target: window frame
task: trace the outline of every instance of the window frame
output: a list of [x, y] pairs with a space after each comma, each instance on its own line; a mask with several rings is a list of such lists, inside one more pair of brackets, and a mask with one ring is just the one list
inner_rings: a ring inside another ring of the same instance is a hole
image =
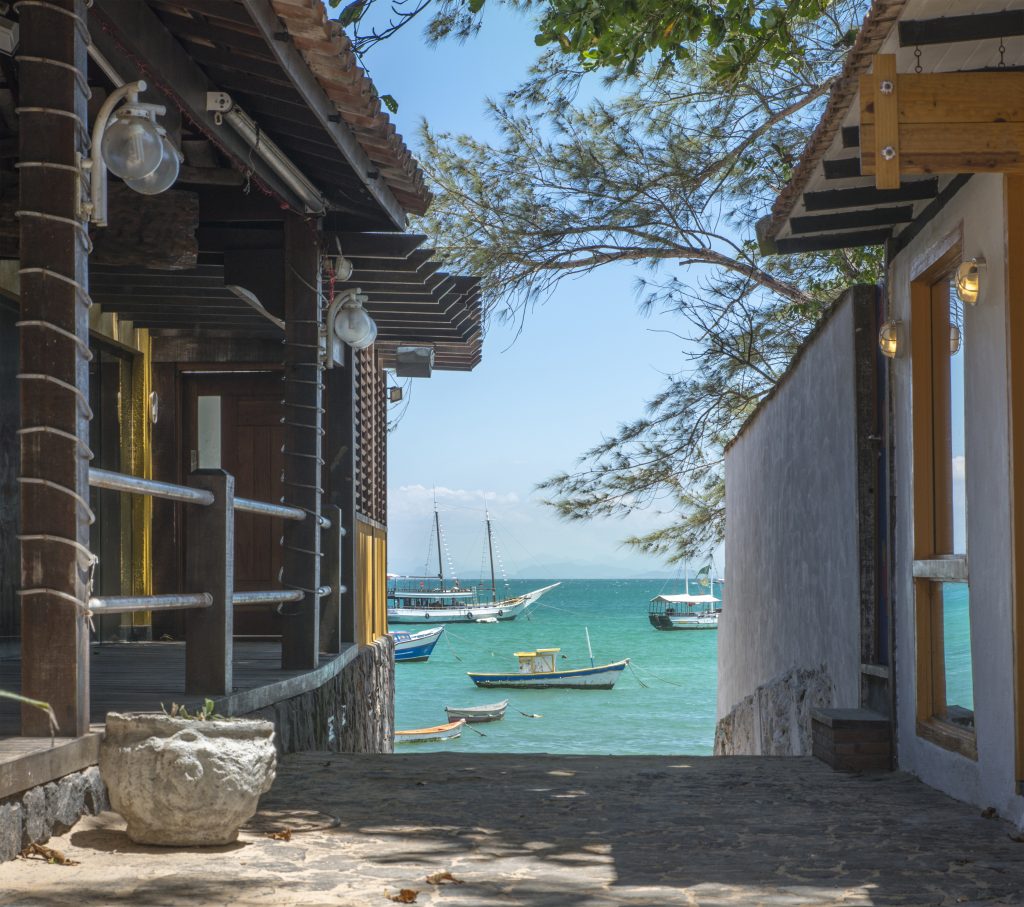
[[952, 554], [952, 466], [936, 455], [948, 427], [950, 382], [948, 368], [943, 375], [936, 375], [936, 362], [948, 362], [948, 331], [935, 331], [932, 318], [940, 300], [948, 306], [948, 277], [963, 259], [962, 224], [920, 255], [913, 265], [910, 292], [910, 339], [911, 361], [913, 497], [913, 582], [916, 638], [916, 730], [918, 737], [977, 761], [976, 731], [946, 720], [945, 658], [943, 632], [943, 598], [933, 593], [944, 582], [969, 582], [968, 556]]

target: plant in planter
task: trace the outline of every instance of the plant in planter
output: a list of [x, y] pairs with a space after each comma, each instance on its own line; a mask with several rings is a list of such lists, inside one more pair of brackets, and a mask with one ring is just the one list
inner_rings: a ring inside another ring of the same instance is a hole
[[226, 719], [214, 714], [213, 702], [207, 699], [203, 708], [190, 714], [182, 705], [161, 713], [128, 714], [108, 713], [100, 755], [100, 769], [113, 808], [127, 821], [127, 834], [136, 843], [174, 846], [223, 845], [236, 841], [240, 826], [255, 813], [259, 796], [269, 790], [275, 777], [276, 761], [272, 722], [258, 720]]

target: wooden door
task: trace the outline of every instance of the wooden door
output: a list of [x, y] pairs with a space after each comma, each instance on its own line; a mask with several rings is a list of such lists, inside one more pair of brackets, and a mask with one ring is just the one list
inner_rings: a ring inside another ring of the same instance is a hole
[[[276, 503], [282, 499], [283, 442], [281, 373], [277, 372], [245, 372], [186, 376], [185, 445], [185, 474], [196, 468], [219, 466], [235, 477], [235, 496]], [[235, 512], [235, 587], [237, 591], [262, 591], [281, 588], [278, 578], [282, 563], [280, 540], [283, 534], [283, 520], [241, 512]], [[235, 637], [279, 637], [281, 620], [274, 605], [236, 607], [234, 619]]]

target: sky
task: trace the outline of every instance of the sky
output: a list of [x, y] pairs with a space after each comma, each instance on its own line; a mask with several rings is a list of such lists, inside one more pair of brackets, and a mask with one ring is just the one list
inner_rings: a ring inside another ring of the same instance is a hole
[[[517, 328], [492, 321], [485, 337], [482, 363], [471, 373], [435, 371], [430, 379], [412, 379], [403, 402], [390, 408], [393, 418], [402, 413], [389, 440], [389, 571], [404, 574], [436, 573], [436, 547], [429, 547], [435, 499], [451, 565], [459, 579], [474, 579], [481, 574], [485, 506], [490, 513], [501, 558], [509, 577], [634, 577], [673, 575], [677, 569], [622, 545], [623, 538], [664, 525], [672, 518], [654, 508], [624, 519], [566, 523], [544, 504], [535, 485], [553, 474], [572, 469], [579, 454], [642, 413], [644, 404], [684, 362], [679, 319], [668, 315], [640, 316], [634, 284], [643, 271], [625, 265], [607, 266], [587, 276], [563, 280], [549, 300], [528, 315], [517, 338]], [[379, 92], [394, 95], [400, 106], [393, 120], [415, 154], [422, 149], [417, 134], [424, 118], [433, 128], [487, 138], [495, 135], [484, 108], [486, 98], [498, 98], [523, 78], [536, 53], [530, 21], [498, 6], [488, 9], [481, 34], [465, 43], [448, 42], [429, 48], [415, 24], [372, 50], [367, 63]]]

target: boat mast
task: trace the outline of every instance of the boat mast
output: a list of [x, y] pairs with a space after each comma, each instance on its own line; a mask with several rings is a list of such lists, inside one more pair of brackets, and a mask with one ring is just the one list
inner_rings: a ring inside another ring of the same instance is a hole
[[439, 513], [435, 503], [435, 509], [434, 513], [435, 519], [435, 526], [437, 539], [438, 555], [439, 579], [440, 589], [444, 591], [444, 576], [443, 561], [442, 542], [439, 518]]
[[497, 602], [496, 589], [496, 582], [495, 577], [492, 532], [491, 522], [489, 516], [489, 512], [485, 507], [485, 519], [487, 531], [488, 548], [489, 554], [491, 579], [492, 583], [492, 602]]

